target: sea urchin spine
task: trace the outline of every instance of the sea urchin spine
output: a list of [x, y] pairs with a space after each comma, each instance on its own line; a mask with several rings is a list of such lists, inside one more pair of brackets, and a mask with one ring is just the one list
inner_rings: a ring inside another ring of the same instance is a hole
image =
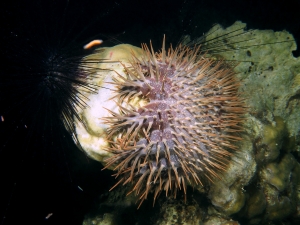
[[[202, 179], [211, 180], [218, 176], [218, 172], [224, 170], [231, 154], [238, 147], [231, 143], [241, 139], [236, 134], [240, 129], [240, 125], [245, 109], [243, 101], [238, 95], [239, 82], [235, 78], [234, 70], [225, 61], [208, 58], [200, 49], [200, 45], [193, 48], [179, 45], [175, 50], [171, 47], [165, 52], [165, 39], [161, 52], [155, 53], [150, 42], [150, 50], [147, 45], [141, 45], [145, 54], [139, 59], [133, 55], [130, 66], [124, 66], [126, 77], [119, 75], [113, 78], [117, 93], [114, 97], [119, 107], [119, 113], [111, 112], [112, 116], [104, 118], [105, 122], [109, 125], [108, 137], [111, 147], [107, 150], [114, 153], [114, 157], [108, 158], [106, 168], [115, 165], [116, 175], [120, 179], [114, 187], [121, 183], [133, 185], [132, 191], [138, 195], [141, 204], [150, 192], [154, 192], [154, 201], [163, 189], [175, 198], [178, 190], [183, 189], [185, 197], [187, 183], [204, 185]], [[136, 98], [140, 99], [141, 104], [132, 104]]]

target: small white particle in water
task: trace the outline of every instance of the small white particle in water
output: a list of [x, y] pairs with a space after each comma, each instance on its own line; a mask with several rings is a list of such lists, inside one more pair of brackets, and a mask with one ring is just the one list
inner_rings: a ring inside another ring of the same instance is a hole
[[49, 213], [45, 218], [45, 219], [49, 219], [53, 214], [54, 213]]

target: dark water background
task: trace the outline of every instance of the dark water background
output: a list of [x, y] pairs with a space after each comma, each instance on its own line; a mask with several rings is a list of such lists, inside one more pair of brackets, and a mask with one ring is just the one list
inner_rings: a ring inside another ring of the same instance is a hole
[[[105, 193], [114, 182], [109, 171], [101, 172], [102, 165], [88, 158], [76, 148], [69, 136], [55, 120], [51, 121], [52, 115], [46, 115], [48, 111], [43, 110], [39, 111], [38, 105], [23, 104], [24, 99], [13, 86], [6, 86], [5, 81], [9, 80], [11, 85], [14, 81], [14, 77], [10, 79], [10, 68], [16, 66], [21, 67], [28, 63], [34, 67], [46, 59], [61, 46], [74, 43], [74, 45], [85, 43], [95, 38], [100, 38], [104, 40], [104, 45], [111, 46], [120, 43], [128, 43], [139, 46], [142, 41], [148, 43], [151, 38], [156, 49], [160, 47], [163, 34], [166, 34], [168, 43], [177, 44], [181, 37], [188, 34], [193, 38], [201, 36], [205, 32], [215, 23], [219, 23], [226, 27], [238, 20], [248, 23], [248, 28], [261, 29], [271, 29], [277, 31], [286, 30], [293, 34], [298, 44], [300, 43], [300, 1], [251, 0], [247, 1], [233, 0], [220, 1], [212, 0], [188, 0], [184, 1], [168, 0], [161, 0], [143, 1], [139, 0], [93, 1], [67, 1], [63, 0], [25, 1], [3, 1], [0, 6], [1, 29], [0, 40], [1, 51], [0, 90], [0, 114], [4, 117], [4, 121], [0, 123], [0, 224], [81, 224], [84, 216], [99, 195]], [[44, 218], [50, 213], [54, 214], [48, 219]], [[294, 56], [299, 56], [299, 50], [294, 52]], [[27, 58], [21, 57], [25, 51]]]

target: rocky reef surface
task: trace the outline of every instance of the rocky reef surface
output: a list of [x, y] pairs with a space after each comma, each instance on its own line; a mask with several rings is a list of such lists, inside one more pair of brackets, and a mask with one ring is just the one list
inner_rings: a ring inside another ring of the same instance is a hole
[[[188, 194], [186, 204], [182, 199], [180, 193], [176, 200], [160, 196], [158, 201], [153, 208], [152, 203], [143, 205], [137, 212], [135, 203], [136, 199], [133, 195], [126, 196], [127, 190], [123, 187], [119, 187], [104, 196], [99, 197], [99, 204], [87, 215], [83, 224], [87, 225], [94, 224], [100, 225], [107, 224], [212, 224], [277, 224], [280, 220], [282, 224], [295, 224], [300, 223], [300, 80], [300, 58], [294, 58], [291, 52], [297, 48], [292, 35], [286, 31], [276, 32], [269, 30], [252, 30], [244, 31], [245, 23], [237, 22], [224, 30], [221, 26], [215, 26], [207, 33], [205, 42], [208, 46], [211, 40], [217, 40], [212, 47], [222, 46], [222, 50], [216, 55], [211, 56], [239, 62], [235, 69], [237, 76], [241, 82], [240, 92], [245, 99], [248, 110], [245, 120], [244, 130], [240, 135], [244, 139], [239, 144], [239, 149], [231, 159], [226, 171], [221, 174], [221, 179], [217, 179], [207, 187], [188, 188]], [[81, 146], [89, 156], [101, 162], [110, 155], [101, 148], [106, 145], [105, 140], [105, 126], [101, 122], [101, 117], [105, 116], [101, 107], [116, 109], [114, 103], [109, 101], [109, 89], [99, 89], [99, 95], [89, 95], [89, 107], [81, 113], [82, 120], [88, 125], [84, 127], [77, 122], [77, 138]], [[97, 70], [101, 75], [95, 83], [101, 87], [107, 82], [116, 71], [122, 75], [122, 66], [118, 61], [126, 64], [130, 60], [131, 52], [140, 55], [140, 49], [129, 45], [120, 45], [115, 47], [101, 50], [98, 56], [102, 59], [106, 58], [117, 62], [100, 64], [101, 70]], [[122, 219], [122, 215], [130, 216], [132, 223], [127, 223]]]

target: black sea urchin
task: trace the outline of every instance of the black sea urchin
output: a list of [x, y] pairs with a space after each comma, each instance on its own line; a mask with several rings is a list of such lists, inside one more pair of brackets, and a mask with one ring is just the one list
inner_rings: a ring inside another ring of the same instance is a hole
[[[108, 159], [106, 167], [117, 164], [115, 169], [119, 171], [115, 175], [121, 178], [115, 186], [121, 183], [125, 184], [132, 183], [134, 192], [139, 196], [140, 204], [146, 199], [149, 192], [154, 192], [154, 202], [159, 193], [163, 190], [175, 197], [178, 189], [183, 189], [186, 197], [186, 183], [201, 184], [204, 177], [211, 181], [213, 177], [218, 177], [218, 172], [224, 170], [231, 154], [237, 147], [230, 142], [241, 140], [236, 136], [245, 108], [242, 100], [238, 95], [239, 82], [234, 78], [235, 74], [230, 66], [225, 61], [208, 58], [201, 52], [200, 47], [191, 48], [181, 45], [174, 49], [170, 47], [166, 53], [165, 48], [165, 41], [163, 41], [162, 51], [158, 53], [154, 53], [152, 46], [142, 45], [144, 55], [139, 59], [133, 55], [130, 66], [124, 66], [126, 77], [119, 75], [114, 79], [117, 95], [113, 98], [117, 99], [120, 113], [111, 112], [112, 116], [104, 119], [110, 127], [108, 131], [108, 136], [111, 146], [108, 150], [116, 155]], [[130, 104], [137, 98], [141, 99], [142, 105]]]

